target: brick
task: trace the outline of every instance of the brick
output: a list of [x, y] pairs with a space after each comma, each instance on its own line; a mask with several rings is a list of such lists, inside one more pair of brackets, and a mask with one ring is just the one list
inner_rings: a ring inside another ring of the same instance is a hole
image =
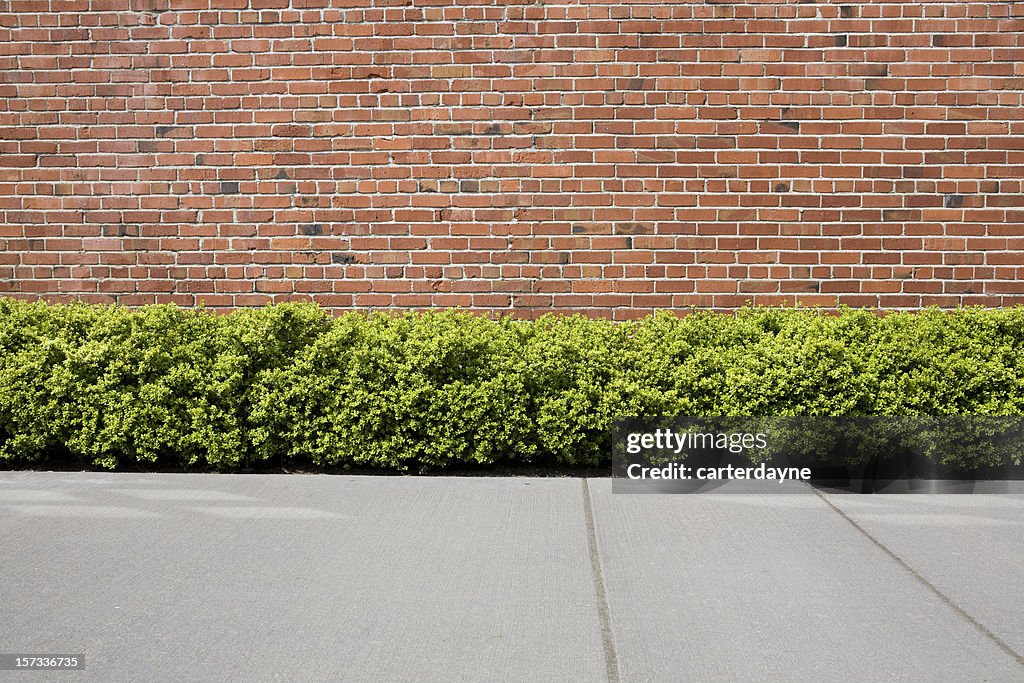
[[485, 2], [315, 9], [309, 2], [226, 0], [208, 11], [203, 3], [133, 0], [97, 13], [62, 12], [57, 26], [46, 3], [20, 2], [3, 27], [13, 37], [0, 102], [0, 288], [27, 297], [84, 297], [133, 305], [158, 302], [234, 307], [310, 298], [334, 309], [457, 306], [535, 317], [551, 310], [627, 320], [656, 308], [702, 307], [724, 310], [748, 303], [913, 307], [1024, 302], [1024, 127], [1018, 9], [998, 0], [951, 3], [844, 2], [512, 3], [499, 12]]

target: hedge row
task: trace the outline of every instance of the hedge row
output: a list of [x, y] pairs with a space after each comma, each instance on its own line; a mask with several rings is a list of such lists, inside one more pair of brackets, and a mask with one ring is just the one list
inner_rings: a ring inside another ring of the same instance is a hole
[[470, 464], [603, 465], [609, 461], [609, 427], [614, 417], [667, 415], [1020, 415], [1024, 405], [1024, 309], [878, 314], [848, 309], [835, 316], [807, 310], [749, 309], [730, 315], [696, 312], [681, 318], [665, 314], [626, 324], [575, 317], [546, 317], [533, 322], [442, 311], [399, 315], [349, 313], [335, 319], [313, 305], [288, 304], [222, 315], [161, 305], [138, 310], [77, 304], [54, 305], [0, 299], [0, 461], [18, 467], [60, 458], [110, 468], [141, 463], [214, 468], [362, 465], [407, 470]]

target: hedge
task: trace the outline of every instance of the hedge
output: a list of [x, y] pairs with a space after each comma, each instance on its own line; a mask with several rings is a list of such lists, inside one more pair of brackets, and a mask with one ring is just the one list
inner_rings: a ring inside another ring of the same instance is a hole
[[616, 417], [670, 415], [1021, 415], [1024, 402], [1024, 309], [972, 309], [881, 314], [858, 310], [745, 309], [733, 314], [694, 312], [681, 318], [664, 312], [633, 323], [551, 315], [535, 321], [483, 317], [452, 311], [397, 314], [348, 313], [336, 318], [309, 304], [287, 304], [226, 314], [158, 305], [137, 309], [79, 304], [57, 305], [0, 298], [0, 462], [17, 468], [64, 461], [105, 468], [155, 466], [232, 470], [244, 467], [379, 467], [405, 471], [482, 465], [601, 466], [609, 462], [609, 428]]

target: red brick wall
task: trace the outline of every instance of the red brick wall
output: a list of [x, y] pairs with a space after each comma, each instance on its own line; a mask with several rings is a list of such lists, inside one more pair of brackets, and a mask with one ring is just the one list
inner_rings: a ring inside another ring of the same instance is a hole
[[552, 308], [626, 317], [658, 308], [730, 307], [753, 303], [911, 307], [1024, 304], [1024, 2], [990, 0], [942, 2], [681, 0], [656, 3], [528, 0], [7, 0], [0, 10], [0, 291], [15, 295], [141, 303], [163, 301], [229, 307], [308, 297], [334, 308], [460, 306], [531, 314]]

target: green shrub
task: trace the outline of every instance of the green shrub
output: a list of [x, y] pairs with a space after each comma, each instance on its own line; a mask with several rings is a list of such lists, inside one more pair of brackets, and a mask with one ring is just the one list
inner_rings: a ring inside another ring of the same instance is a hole
[[878, 380], [873, 333], [881, 321], [876, 315], [861, 311], [847, 311], [839, 317], [827, 317], [796, 311], [744, 311], [739, 318], [740, 325], [748, 325], [748, 343], [737, 345], [727, 369], [728, 395], [725, 400], [728, 413], [764, 416], [813, 415], [868, 415], [877, 413], [876, 401]]
[[[666, 416], [872, 416], [1022, 415], [1024, 404], [1024, 309], [878, 314], [850, 309], [831, 314], [808, 310], [746, 309], [732, 315], [697, 312], [681, 317], [665, 313], [626, 323], [551, 315], [532, 322], [448, 312], [396, 315], [349, 313], [334, 319], [314, 305], [288, 304], [222, 315], [162, 305], [133, 310], [115, 306], [57, 305], [0, 298], [0, 461], [17, 467], [64, 460], [109, 468], [159, 464], [229, 470], [252, 465], [363, 466], [408, 470], [487, 465], [606, 465], [610, 459], [609, 432], [616, 418]], [[1003, 449], [969, 447], [973, 432], [1001, 435], [1002, 424], [924, 422], [922, 447], [947, 460], [954, 451], [964, 463], [991, 464]], [[807, 449], [828, 448], [834, 434], [798, 434]]]
[[458, 463], [487, 464], [505, 461], [528, 462], [536, 450], [529, 442], [531, 427], [524, 381], [525, 361], [522, 352], [522, 324], [509, 320], [494, 322], [465, 314], [444, 312], [396, 317], [347, 315], [336, 320], [332, 328], [297, 355], [290, 365], [260, 374], [255, 392], [260, 398], [253, 411], [253, 421], [262, 424], [258, 446], [262, 457], [282, 456], [293, 462], [310, 462], [321, 466], [349, 464], [405, 468], [412, 466], [444, 466]]
[[280, 436], [271, 428], [277, 426], [275, 408], [268, 412], [264, 409], [277, 397], [268, 397], [268, 387], [274, 387], [274, 379], [282, 368], [291, 367], [298, 355], [331, 329], [331, 317], [316, 305], [287, 303], [261, 309], [242, 309], [220, 319], [224, 347], [220, 351], [223, 366], [231, 368], [239, 383], [239, 419], [246, 434], [246, 445], [239, 454], [246, 465], [266, 464], [274, 456], [281, 457]]
[[102, 308], [79, 305], [60, 307], [4, 302], [0, 356], [0, 419], [6, 439], [0, 451], [5, 460], [37, 461], [56, 448], [110, 469], [124, 463], [169, 461], [182, 466], [204, 461], [233, 467], [245, 450], [245, 436], [238, 409], [244, 386], [235, 359], [227, 350], [218, 319], [209, 313], [156, 305], [140, 313], [117, 307]]

